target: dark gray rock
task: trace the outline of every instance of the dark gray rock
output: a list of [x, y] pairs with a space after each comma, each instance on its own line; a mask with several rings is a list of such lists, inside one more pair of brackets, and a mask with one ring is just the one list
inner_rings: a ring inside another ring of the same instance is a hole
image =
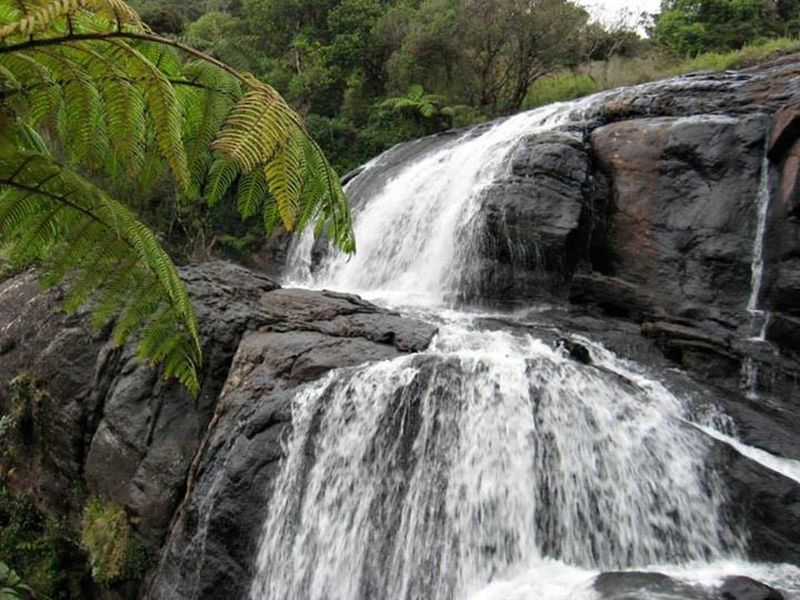
[[240, 344], [207, 439], [207, 445], [190, 484], [190, 489], [172, 531], [147, 598], [175, 600], [185, 598], [223, 599], [244, 597], [252, 577], [256, 547], [282, 453], [282, 441], [291, 429], [291, 396], [297, 386], [316, 380], [332, 369], [359, 365], [365, 362], [394, 358], [405, 352], [424, 350], [436, 332], [433, 326], [387, 314], [353, 296], [297, 290], [280, 290], [264, 296], [263, 308], [273, 318], [280, 314], [281, 321], [246, 334]]
[[594, 581], [593, 586], [603, 600], [784, 600], [785, 596], [781, 592], [762, 583], [746, 577], [736, 576], [726, 578], [720, 586], [713, 589], [687, 583], [657, 572], [635, 572], [609, 572], [600, 574]]
[[655, 298], [656, 306], [668, 314], [725, 322], [735, 327], [745, 311], [750, 293], [749, 285], [760, 172], [764, 151], [767, 117], [756, 115], [740, 118], [722, 116], [646, 119], [616, 123], [595, 130], [591, 137], [599, 166], [612, 180], [612, 213], [605, 242], [609, 265], [607, 274], [646, 288]]
[[68, 316], [59, 310], [59, 291], [43, 292], [33, 274], [26, 273], [0, 283], [0, 380], [0, 412], [6, 414], [13, 411], [14, 392], [12, 382], [19, 377], [28, 378], [35, 389], [45, 394], [45, 405], [38, 407], [31, 444], [17, 450], [10, 459], [5, 452], [0, 454], [0, 476], [12, 488], [32, 498], [40, 509], [61, 514], [78, 514], [82, 508], [79, 489], [85, 455], [102, 401], [104, 384], [101, 366], [111, 353], [104, 348], [104, 335], [92, 332], [81, 315]]
[[[182, 597], [169, 592], [191, 582], [202, 556], [209, 557], [204, 582], [219, 590], [217, 597], [231, 598], [224, 590], [240, 590], [252, 556], [243, 552], [254, 544], [258, 511], [281, 452], [281, 433], [290, 420], [289, 397], [280, 392], [316, 379], [330, 370], [426, 349], [436, 331], [433, 326], [384, 311], [352, 295], [284, 289], [262, 275], [228, 263], [214, 262], [181, 269], [197, 312], [204, 355], [200, 394], [194, 398], [176, 383], [162, 380], [157, 370], [136, 360], [132, 350], [114, 351], [106, 341], [107, 331], [92, 332], [84, 315], [66, 316], [59, 309], [59, 292], [41, 292], [33, 274], [22, 274], [0, 283], [0, 411], [9, 412], [14, 393], [9, 382], [25, 373], [45, 401], [33, 435], [36, 444], [12, 456], [0, 455], [0, 476], [12, 489], [32, 497], [45, 511], [78, 523], [87, 495], [99, 495], [119, 502], [126, 509], [140, 541], [153, 552], [159, 550], [183, 496], [190, 497], [169, 538], [180, 541], [181, 532], [188, 532], [184, 547], [170, 543], [170, 552], [185, 553], [185, 560], [171, 577], [158, 575], [165, 599]], [[189, 542], [199, 529], [210, 538], [200, 549]], [[224, 478], [226, 498], [208, 492], [209, 484], [216, 491]], [[199, 509], [203, 513], [204, 523], [191, 520]]]
[[591, 224], [581, 223], [584, 216], [589, 214], [590, 160], [582, 132], [565, 129], [522, 139], [510, 158], [510, 173], [508, 177], [491, 185], [486, 191], [482, 200], [482, 223], [473, 256], [469, 262], [474, 267], [462, 275], [465, 300], [511, 304], [562, 296], [565, 283], [588, 247]]
[[731, 519], [750, 534], [747, 544], [748, 555], [756, 561], [800, 564], [800, 484], [764, 467], [740, 454], [730, 446], [721, 442], [713, 444], [710, 457], [711, 463], [722, 476], [726, 484], [729, 496], [728, 507]]
[[746, 577], [738, 576], [740, 577], [730, 577], [725, 580], [718, 592], [722, 600], [785, 600], [784, 594], [762, 583]]
[[595, 580], [593, 586], [603, 600], [716, 600], [713, 594], [699, 586], [693, 586], [660, 573], [650, 572], [607, 572], [599, 575]]

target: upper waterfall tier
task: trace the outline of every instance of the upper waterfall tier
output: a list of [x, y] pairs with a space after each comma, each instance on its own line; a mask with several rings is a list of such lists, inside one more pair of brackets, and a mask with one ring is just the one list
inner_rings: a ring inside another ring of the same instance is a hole
[[[477, 132], [469, 131], [431, 150], [407, 165], [368, 198], [356, 198], [355, 231], [358, 242], [358, 252], [354, 258], [335, 254], [328, 254], [313, 274], [307, 271], [307, 264], [298, 255], [309, 252], [310, 237], [300, 242], [293, 256], [298, 259], [288, 275], [289, 280], [313, 286], [390, 297], [396, 301], [438, 305], [455, 296], [461, 290], [475, 254], [475, 246], [481, 243], [481, 219], [479, 215], [487, 188], [511, 174], [510, 156], [525, 137], [552, 130], [574, 118], [582, 110], [584, 102], [553, 105], [497, 122]], [[370, 177], [368, 168], [351, 183], [351, 189], [357, 186], [359, 177]]]
[[358, 293], [396, 305], [519, 307], [544, 302], [592, 307], [612, 316], [644, 321], [676, 320], [716, 334], [753, 337], [753, 310], [772, 312], [761, 337], [790, 349], [800, 349], [800, 247], [793, 173], [791, 110], [776, 119], [771, 116], [791, 93], [792, 62], [781, 62], [767, 69], [713, 75], [701, 74], [608, 92], [571, 103], [551, 106], [476, 127], [403, 144], [374, 159], [350, 179], [347, 189], [353, 203], [358, 252], [354, 257], [339, 256], [308, 235], [290, 248], [286, 283]]

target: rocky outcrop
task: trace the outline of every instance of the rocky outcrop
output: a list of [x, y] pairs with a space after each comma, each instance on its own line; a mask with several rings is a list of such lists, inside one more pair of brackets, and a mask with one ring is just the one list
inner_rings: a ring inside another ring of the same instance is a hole
[[[0, 283], [0, 413], [13, 413], [22, 379], [36, 394], [35, 444], [0, 458], [0, 478], [12, 489], [36, 500], [44, 512], [78, 523], [87, 496], [100, 496], [123, 505], [141, 544], [157, 555], [174, 520], [165, 563], [157, 577], [157, 598], [228, 598], [246, 582], [258, 533], [256, 524], [266, 502], [268, 475], [279, 457], [281, 436], [290, 419], [290, 389], [321, 377], [326, 371], [425, 349], [436, 331], [432, 326], [387, 312], [353, 296], [283, 289], [266, 277], [228, 263], [213, 262], [181, 270], [197, 310], [205, 359], [199, 396], [193, 397], [177, 384], [162, 380], [155, 369], [136, 360], [131, 350], [117, 351], [106, 342], [106, 331], [92, 332], [84, 315], [65, 316], [58, 308], [59, 292], [41, 292], [33, 274], [23, 274]], [[230, 478], [220, 487], [219, 477]]]
[[748, 301], [753, 233], [755, 227], [753, 206], [758, 193], [767, 118], [763, 116], [729, 117], [728, 116], [636, 119], [600, 127], [592, 133], [591, 142], [600, 170], [609, 174], [612, 184], [613, 210], [608, 220], [601, 269], [653, 294], [655, 311], [660, 314], [726, 323], [735, 328]]
[[526, 151], [515, 153], [511, 162], [508, 177], [489, 186], [485, 193], [481, 216], [483, 224], [472, 265], [475, 273], [468, 276], [469, 283], [465, 293], [469, 300], [514, 305], [552, 297], [564, 288], [567, 277], [577, 268], [577, 259], [586, 249], [589, 241], [583, 221], [587, 212], [587, 191], [592, 185], [588, 151], [579, 132], [566, 130], [542, 135], [534, 135], [520, 142]]
[[603, 600], [673, 599], [694, 600], [785, 600], [783, 593], [761, 583], [746, 577], [728, 577], [719, 585], [714, 587], [683, 581], [658, 572], [635, 572], [614, 572], [604, 573], [597, 577], [593, 583], [594, 589]]

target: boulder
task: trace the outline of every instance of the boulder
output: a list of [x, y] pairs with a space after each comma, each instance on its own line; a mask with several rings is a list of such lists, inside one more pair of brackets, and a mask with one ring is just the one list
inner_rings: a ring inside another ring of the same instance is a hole
[[675, 600], [679, 599], [688, 600], [716, 600], [713, 594], [704, 588], [679, 581], [662, 573], [652, 572], [608, 572], [600, 574], [594, 581], [593, 586], [603, 600]]
[[718, 590], [721, 600], [785, 600], [784, 594], [777, 590], [771, 587], [747, 577], [739, 576], [726, 578]]
[[562, 130], [523, 138], [510, 158], [509, 176], [488, 186], [482, 198], [482, 223], [472, 261], [474, 273], [467, 274], [467, 298], [504, 304], [510, 299], [548, 299], [560, 296], [566, 282], [587, 250], [591, 225], [581, 222], [588, 213], [587, 206], [591, 184], [588, 153], [581, 131]]

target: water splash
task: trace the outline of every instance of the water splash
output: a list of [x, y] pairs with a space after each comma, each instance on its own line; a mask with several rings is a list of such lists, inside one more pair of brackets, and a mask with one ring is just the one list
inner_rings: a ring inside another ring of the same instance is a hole
[[706, 447], [703, 437], [682, 423], [683, 409], [677, 398], [603, 349], [593, 347], [594, 366], [581, 365], [541, 341], [504, 332], [475, 331], [457, 324], [444, 326], [430, 352], [336, 373], [298, 393], [294, 406], [295, 431], [288, 445], [288, 457], [277, 484], [257, 561], [258, 573], [252, 588], [252, 598], [265, 599], [452, 598], [465, 597], [493, 581], [515, 575], [531, 565], [554, 560], [589, 569], [606, 569], [723, 556], [737, 548], [733, 537], [719, 518], [723, 496], [715, 476], [704, 466]]

